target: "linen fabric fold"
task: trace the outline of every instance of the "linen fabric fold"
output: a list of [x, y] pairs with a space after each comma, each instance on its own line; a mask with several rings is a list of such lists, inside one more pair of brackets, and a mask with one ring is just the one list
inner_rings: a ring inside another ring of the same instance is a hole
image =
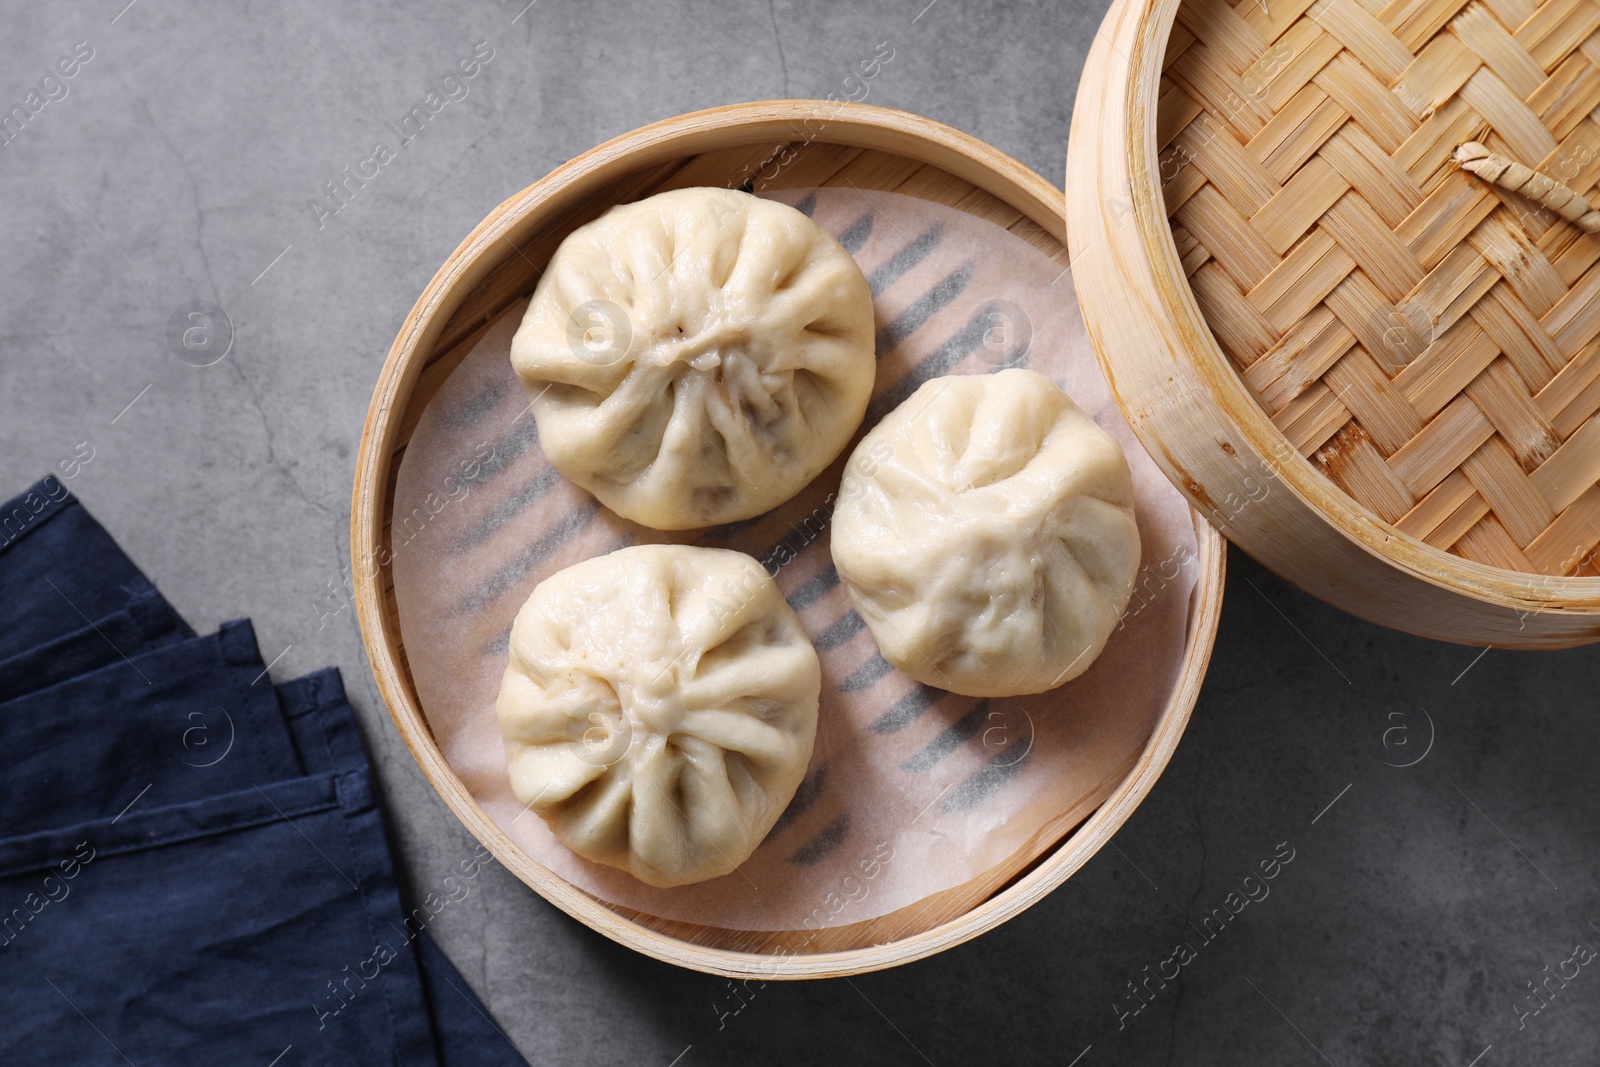
[[0, 631], [0, 659], [5, 659], [90, 624], [94, 620], [123, 609], [136, 595], [154, 593], [154, 586], [59, 480], [51, 474], [0, 507]]
[[0, 660], [0, 701], [6, 701], [104, 667], [124, 655], [132, 657], [175, 642], [193, 638], [195, 634], [154, 589], [135, 594], [123, 608], [37, 646]]
[[215, 634], [167, 645], [0, 704], [0, 833], [7, 837], [114, 815], [137, 799], [147, 807], [193, 800], [298, 776], [300, 764], [247, 620], [225, 623]]

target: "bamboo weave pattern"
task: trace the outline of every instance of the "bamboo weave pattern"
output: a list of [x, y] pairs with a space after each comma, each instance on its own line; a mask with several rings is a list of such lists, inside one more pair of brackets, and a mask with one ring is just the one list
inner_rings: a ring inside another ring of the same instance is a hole
[[1466, 141], [1548, 176], [1588, 200], [1600, 178], [1600, 6], [1592, 0], [1241, 0], [1185, 0], [1168, 44], [1157, 121], [1162, 186], [1178, 252], [1202, 312], [1251, 393], [1296, 449], [1374, 515], [1431, 545], [1490, 566], [1551, 575], [1600, 575], [1600, 241], [1541, 204], [1464, 172], [1452, 155]]

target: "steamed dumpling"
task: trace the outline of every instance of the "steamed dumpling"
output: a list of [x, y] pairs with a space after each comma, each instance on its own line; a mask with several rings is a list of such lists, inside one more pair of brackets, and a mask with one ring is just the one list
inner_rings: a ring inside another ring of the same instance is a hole
[[1043, 692], [1083, 673], [1100, 653], [1128, 604], [1141, 557], [1129, 468], [1119, 446], [1046, 377], [1032, 370], [1012, 369], [993, 374], [939, 378], [929, 381], [864, 437], [846, 464], [831, 540], [835, 566], [858, 612], [875, 637], [885, 660], [927, 685], [970, 696], [1004, 696]]
[[691, 529], [753, 517], [791, 498], [838, 456], [862, 421], [875, 375], [871, 294], [860, 268], [836, 240], [795, 208], [728, 189], [689, 188], [622, 205], [572, 232], [552, 256], [512, 343], [511, 360], [529, 395], [544, 452], [555, 468], [623, 517], [663, 530]]
[[792, 610], [760, 563], [739, 552], [678, 545], [646, 545], [623, 549], [567, 568], [538, 584], [516, 618], [497, 708], [513, 791], [520, 802], [538, 812], [572, 851], [660, 887], [682, 885], [730, 873], [754, 851], [792, 798], [810, 760], [817, 723], [820, 682], [819, 658]]

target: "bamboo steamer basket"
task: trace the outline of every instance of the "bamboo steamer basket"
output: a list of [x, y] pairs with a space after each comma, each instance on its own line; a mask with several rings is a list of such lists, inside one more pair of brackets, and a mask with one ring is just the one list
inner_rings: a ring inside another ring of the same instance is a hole
[[1062, 194], [1032, 171], [984, 143], [923, 118], [874, 107], [811, 101], [785, 101], [722, 107], [656, 123], [592, 149], [500, 205], [463, 241], [428, 285], [407, 318], [381, 371], [361, 440], [353, 495], [351, 541], [357, 612], [371, 665], [396, 726], [424, 773], [452, 811], [504, 866], [557, 907], [617, 942], [670, 963], [727, 976], [782, 979], [847, 975], [888, 967], [934, 954], [989, 930], [1030, 906], [1084, 865], [1146, 796], [1176, 747], [1197, 696], [1218, 623], [1223, 577], [1223, 539], [1196, 513], [1199, 577], [1188, 611], [1188, 630], [1179, 682], [1142, 751], [1084, 803], [1062, 815], [1034, 847], [971, 883], [875, 920], [830, 930], [820, 952], [805, 931], [743, 931], [693, 925], [612, 907], [563, 880], [520, 850], [478, 806], [435, 744], [408, 671], [386, 546], [400, 457], [425, 405], [490, 320], [517, 298], [531, 294], [537, 274], [566, 233], [614, 205], [667, 189], [695, 185], [738, 185], [746, 175], [759, 174], [762, 188], [852, 184], [860, 189], [897, 191], [949, 205], [996, 222], [1066, 263]]
[[1238, 546], [1309, 593], [1373, 622], [1437, 639], [1503, 647], [1567, 647], [1600, 638], [1600, 418], [1600, 242], [1565, 220], [1452, 165], [1453, 148], [1472, 140], [1589, 194], [1600, 176], [1600, 6], [1584, 0], [1117, 0], [1102, 26], [1079, 87], [1068, 161], [1068, 220], [1081, 304], [1103, 367], [1136, 432], [1176, 485]]

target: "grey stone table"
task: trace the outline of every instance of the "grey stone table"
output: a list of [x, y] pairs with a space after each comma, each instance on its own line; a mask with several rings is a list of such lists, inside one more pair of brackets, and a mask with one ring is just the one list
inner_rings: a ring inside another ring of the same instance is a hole
[[[515, 0], [343, 5], [296, 0], [115, 0], [49, 5], [10, 1], [0, 25], [0, 112], [25, 111], [1, 136], [0, 487], [7, 495], [67, 461], [71, 486], [199, 629], [248, 613], [280, 679], [333, 662], [342, 668], [360, 712], [413, 892], [427, 893], [474, 844], [422, 778], [379, 703], [351, 610], [338, 610], [348, 565], [348, 505], [356, 444], [377, 369], [413, 298], [462, 236], [496, 203], [593, 144], [649, 121], [719, 103], [775, 97], [826, 97], [882, 41], [895, 56], [871, 85], [871, 102], [918, 111], [991, 142], [1060, 184], [1076, 78], [1103, 4], [903, 0], [875, 3]], [[1430, 644], [1354, 620], [1316, 602], [1234, 552], [1216, 652], [1190, 728], [1165, 776], [1113, 843], [1046, 901], [999, 930], [926, 962], [850, 980], [765, 986], [738, 1015], [718, 1021], [726, 983], [640, 958], [568, 919], [497, 867], [433, 922], [439, 940], [533, 1063], [871, 1063], [1480, 1064], [1595, 1062], [1600, 1036], [1600, 966], [1553, 980], [1579, 942], [1600, 947], [1597, 649], [1538, 655]], [[346, 203], [327, 199], [326, 184], [363, 161], [448, 70], [478, 52], [478, 73]], [[1191, 931], [1278, 851], [1294, 858], [1213, 942]], [[219, 362], [177, 358], [170, 323], [209, 325]], [[1198, 949], [1175, 979], [1131, 995], [1186, 936]], [[74, 76], [40, 84], [63, 56]], [[227, 315], [189, 321], [190, 304]]]

